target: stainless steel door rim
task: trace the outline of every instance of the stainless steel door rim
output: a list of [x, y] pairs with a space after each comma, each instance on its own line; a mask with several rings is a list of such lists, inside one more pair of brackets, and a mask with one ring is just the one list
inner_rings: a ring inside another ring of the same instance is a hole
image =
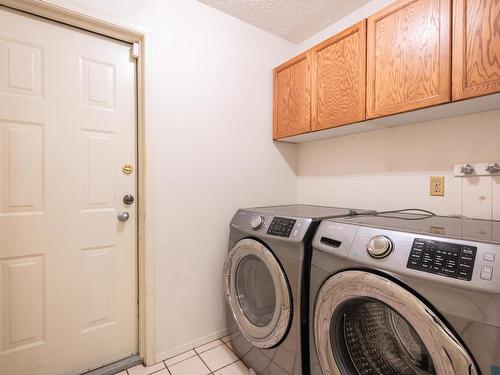
[[[285, 335], [291, 320], [291, 297], [288, 282], [284, 273], [278, 261], [270, 249], [258, 241], [251, 239], [243, 239], [236, 243], [226, 259], [224, 266], [224, 273], [225, 293], [227, 301], [243, 336], [253, 345], [260, 348], [269, 348], [279, 343]], [[275, 308], [271, 318], [267, 324], [260, 326], [252, 322], [245, 314], [239, 300], [236, 283], [238, 268], [241, 262], [250, 257], [255, 257], [264, 264], [270, 274], [275, 291]]]
[[468, 352], [454, 335], [434, 312], [422, 301], [409, 291], [387, 278], [367, 271], [352, 270], [338, 273], [329, 278], [321, 288], [317, 296], [314, 309], [314, 341], [321, 368], [324, 374], [347, 375], [341, 369], [340, 363], [353, 360], [346, 358], [335, 358], [332, 343], [331, 322], [347, 303], [360, 299], [367, 299], [378, 302], [389, 307], [400, 315], [418, 335], [433, 363], [434, 370], [437, 375], [467, 374], [476, 375], [478, 371]]

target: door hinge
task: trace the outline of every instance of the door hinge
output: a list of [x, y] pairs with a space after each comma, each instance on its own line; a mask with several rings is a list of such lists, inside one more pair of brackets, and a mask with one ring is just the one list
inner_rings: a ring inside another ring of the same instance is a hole
[[131, 50], [131, 56], [136, 59], [140, 57], [140, 47], [138, 43], [133, 43]]

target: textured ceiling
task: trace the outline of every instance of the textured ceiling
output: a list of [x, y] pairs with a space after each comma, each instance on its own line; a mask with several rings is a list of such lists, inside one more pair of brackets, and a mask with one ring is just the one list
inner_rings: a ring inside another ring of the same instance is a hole
[[302, 42], [361, 6], [369, 2], [371, 0], [197, 0], [203, 3], [240, 19], [255, 26], [296, 43]]

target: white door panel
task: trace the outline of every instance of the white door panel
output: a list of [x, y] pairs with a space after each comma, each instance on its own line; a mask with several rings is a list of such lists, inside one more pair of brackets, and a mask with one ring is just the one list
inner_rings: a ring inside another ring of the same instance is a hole
[[[121, 198], [128, 193], [136, 196], [136, 170], [128, 176], [121, 171], [124, 163], [136, 164], [136, 127], [135, 62], [130, 57], [130, 45], [0, 7], [0, 369], [7, 374], [75, 374], [137, 353], [137, 316], [136, 205], [125, 206]], [[126, 222], [119, 222], [116, 214], [121, 211], [128, 211], [131, 218]]]

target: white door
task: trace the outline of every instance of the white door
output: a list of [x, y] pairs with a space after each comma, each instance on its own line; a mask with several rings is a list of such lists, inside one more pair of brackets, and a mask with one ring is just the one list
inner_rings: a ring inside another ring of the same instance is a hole
[[[12, 375], [40, 374], [76, 374], [129, 356], [138, 352], [136, 237], [136, 202], [127, 207], [122, 201], [125, 194], [136, 196], [136, 169], [129, 175], [121, 171], [124, 163], [136, 164], [136, 125], [135, 62], [130, 56], [130, 45], [59, 24], [0, 7], [0, 373]], [[127, 211], [131, 218], [125, 222], [117, 221], [117, 213]]]

